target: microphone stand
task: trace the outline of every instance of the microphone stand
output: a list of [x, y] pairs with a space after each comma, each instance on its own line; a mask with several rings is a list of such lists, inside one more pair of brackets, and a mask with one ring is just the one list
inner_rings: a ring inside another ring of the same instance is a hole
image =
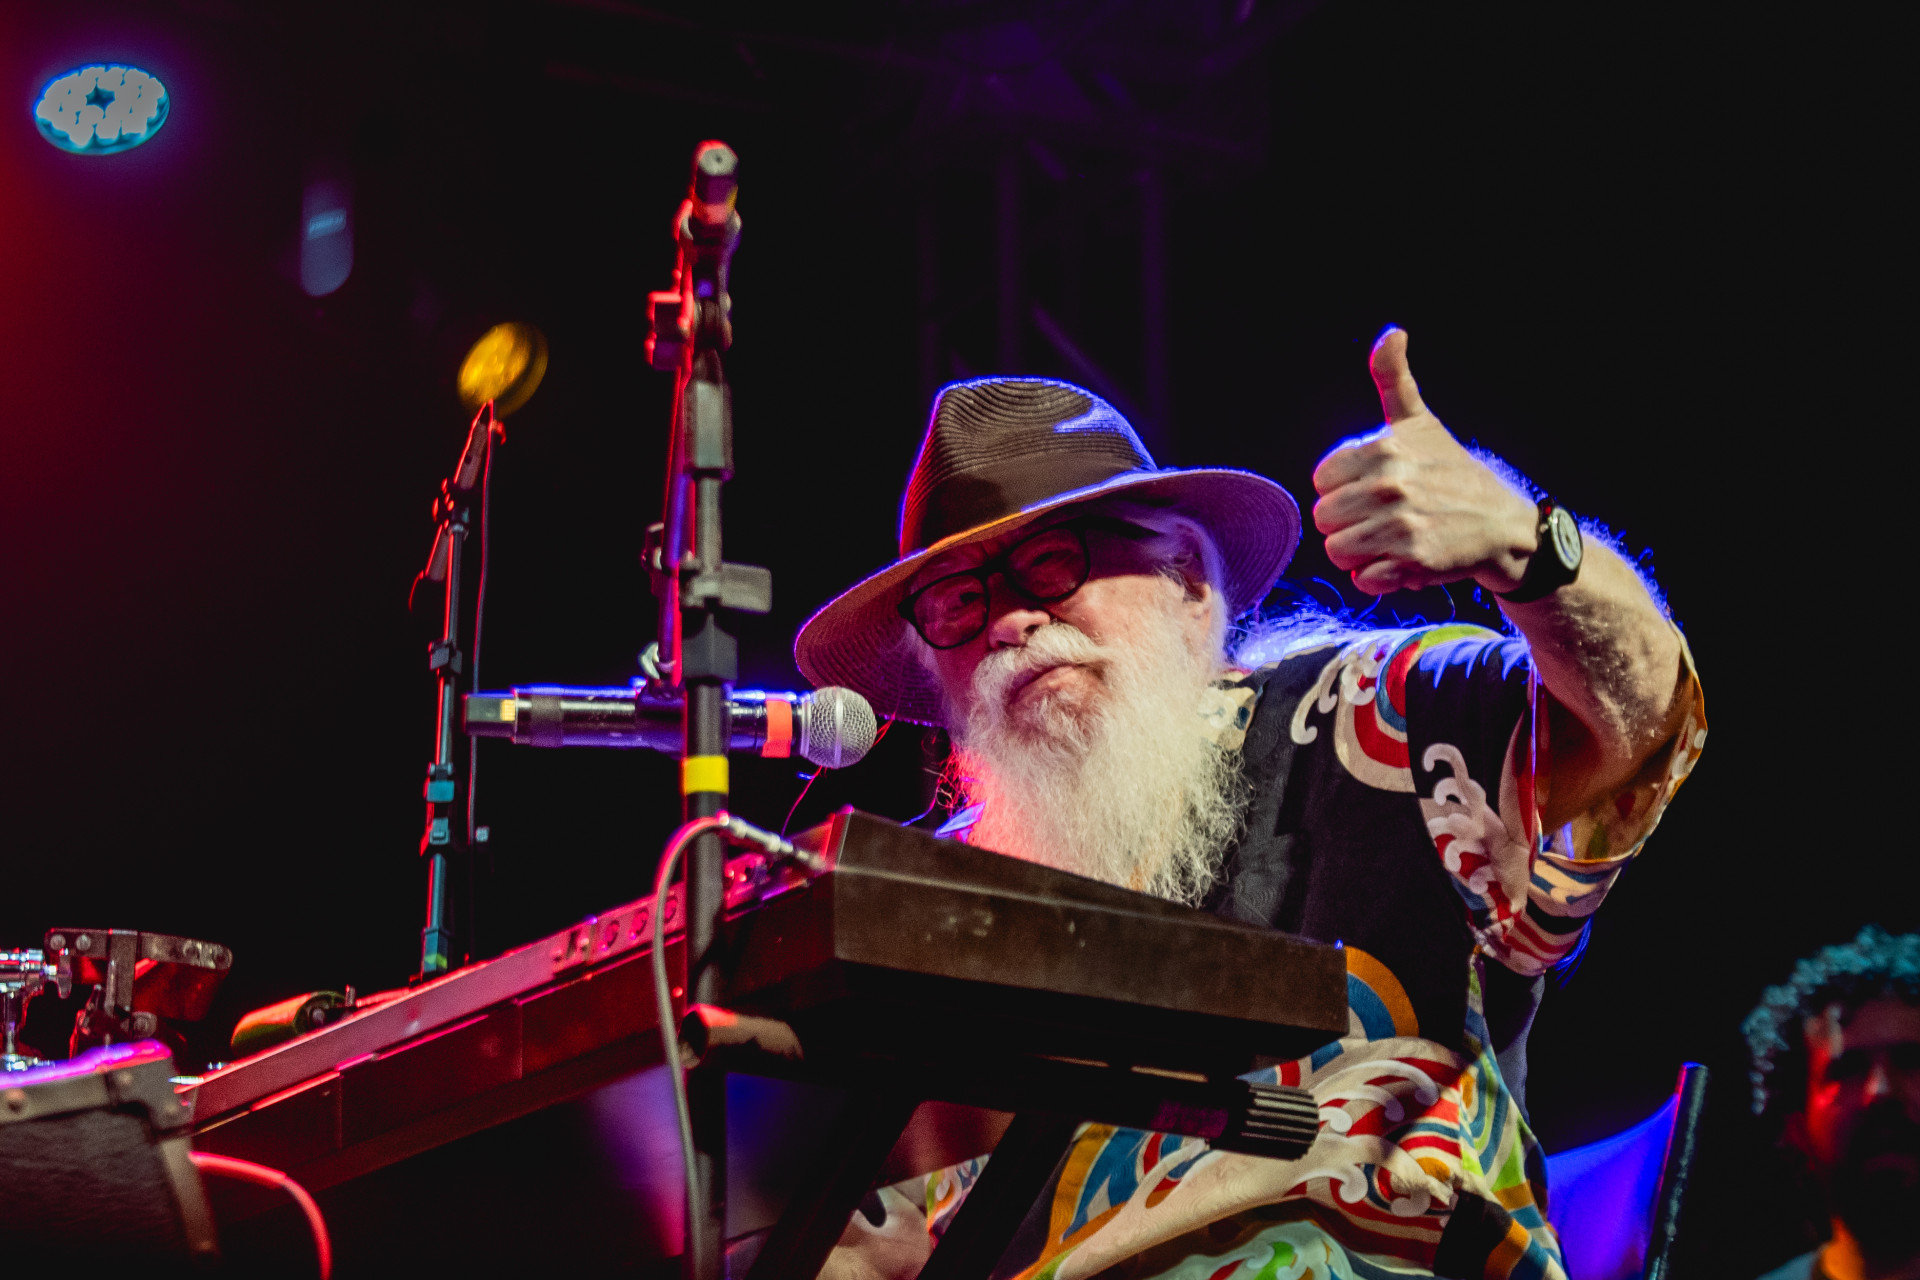
[[488, 447], [504, 426], [495, 416], [491, 399], [476, 413], [458, 466], [433, 506], [439, 524], [422, 579], [445, 584], [442, 636], [429, 646], [429, 669], [437, 676], [436, 750], [425, 783], [426, 823], [418, 851], [427, 861], [427, 903], [418, 980], [425, 981], [451, 970], [456, 943], [448, 912], [452, 854], [469, 850], [455, 750], [460, 681], [466, 665], [459, 644], [464, 545], [471, 526], [471, 495], [481, 477]]
[[[733, 473], [731, 403], [721, 358], [732, 339], [726, 269], [738, 238], [736, 156], [725, 144], [709, 140], [695, 150], [689, 194], [674, 218], [678, 255], [674, 290], [650, 294], [649, 362], [676, 375], [663, 519], [648, 530], [646, 558], [660, 606], [661, 678], [684, 689], [684, 745], [681, 775], [684, 820], [711, 817], [727, 807], [730, 730], [727, 697], [738, 672], [738, 643], [726, 624], [728, 610], [764, 613], [771, 607], [771, 574], [763, 568], [723, 562], [720, 487]], [[726, 1107], [724, 1070], [698, 1066], [687, 1077], [699, 1185], [687, 1187], [684, 1274], [689, 1280], [720, 1280], [724, 1264]], [[715, 945], [724, 901], [725, 844], [717, 831], [695, 838], [685, 871], [685, 1004], [718, 1004], [721, 968]]]

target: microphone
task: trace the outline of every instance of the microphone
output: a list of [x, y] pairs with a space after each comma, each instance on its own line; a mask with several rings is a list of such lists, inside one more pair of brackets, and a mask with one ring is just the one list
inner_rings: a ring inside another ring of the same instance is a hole
[[706, 140], [699, 145], [694, 156], [689, 192], [690, 207], [687, 212], [708, 228], [722, 232], [734, 218], [738, 187], [738, 159], [736, 153], [724, 143], [717, 140]]
[[[469, 693], [464, 700], [466, 732], [471, 736], [501, 738], [539, 747], [589, 746], [650, 749], [676, 755], [684, 748], [684, 696], [677, 690], [650, 685], [605, 688], [540, 685], [500, 692]], [[877, 720], [867, 699], [850, 689], [828, 686], [807, 694], [736, 689], [729, 694], [730, 749], [781, 758], [795, 753], [824, 768], [842, 768], [863, 758], [877, 738]]]

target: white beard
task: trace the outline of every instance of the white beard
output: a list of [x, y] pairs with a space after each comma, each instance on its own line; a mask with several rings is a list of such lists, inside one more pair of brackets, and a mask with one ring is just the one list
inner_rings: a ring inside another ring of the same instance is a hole
[[[1217, 878], [1224, 849], [1238, 833], [1247, 798], [1238, 752], [1224, 752], [1208, 739], [1200, 712], [1203, 695], [1218, 671], [1217, 655], [1192, 652], [1171, 602], [1154, 616], [1135, 616], [1130, 634], [1099, 645], [1072, 624], [1054, 623], [1034, 632], [1024, 647], [989, 652], [977, 669], [964, 706], [951, 708], [955, 749], [947, 777], [967, 803], [985, 805], [969, 842], [995, 851], [1176, 901], [1198, 903]], [[1087, 666], [1100, 674], [1105, 688], [1093, 696], [1077, 690], [1029, 694], [1018, 709], [1009, 710], [1006, 695], [1016, 677], [1066, 662]]]

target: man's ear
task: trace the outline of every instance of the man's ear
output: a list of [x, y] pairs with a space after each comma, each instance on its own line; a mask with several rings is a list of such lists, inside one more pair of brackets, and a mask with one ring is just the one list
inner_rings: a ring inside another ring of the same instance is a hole
[[1182, 562], [1179, 567], [1180, 575], [1186, 598], [1189, 602], [1202, 602], [1208, 600], [1213, 588], [1204, 571], [1204, 567], [1196, 557]]
[[1192, 532], [1182, 530], [1181, 538], [1181, 553], [1172, 565], [1178, 574], [1188, 601], [1206, 601], [1213, 588], [1206, 571], [1206, 558], [1201, 548], [1196, 544]]

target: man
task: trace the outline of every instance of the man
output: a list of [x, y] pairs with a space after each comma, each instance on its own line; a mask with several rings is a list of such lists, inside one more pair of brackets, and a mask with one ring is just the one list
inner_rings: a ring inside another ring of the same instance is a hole
[[[1312, 1089], [1322, 1129], [1310, 1154], [1290, 1163], [1216, 1152], [1189, 1138], [1086, 1125], [996, 1274], [1039, 1277], [1560, 1276], [1563, 1271], [1523, 1110], [1524, 1042], [1546, 969], [1574, 949], [1587, 919], [1696, 759], [1705, 731], [1687, 650], [1660, 603], [1625, 561], [1494, 461], [1469, 454], [1424, 406], [1406, 361], [1406, 334], [1390, 328], [1370, 355], [1387, 425], [1335, 449], [1316, 468], [1314, 520], [1333, 560], [1369, 594], [1469, 579], [1500, 595], [1517, 638], [1463, 626], [1357, 633], [1325, 619], [1255, 633], [1228, 655], [1229, 623], [1264, 599], [1298, 541], [1298, 508], [1279, 485], [1242, 471], [1156, 469], [1127, 423], [1104, 402], [1067, 383], [985, 378], [942, 390], [902, 505], [901, 559], [831, 602], [800, 631], [795, 656], [810, 680], [859, 688], [880, 712], [951, 729], [951, 779], [967, 806], [945, 830], [986, 847], [1325, 941], [1343, 941], [1349, 969], [1349, 1035], [1267, 1078]], [[882, 1196], [888, 1214], [855, 1217], [828, 1271], [837, 1277], [911, 1277], [978, 1171], [976, 1164], [936, 1175], [925, 1185], [926, 1224], [909, 1207], [922, 1188]]]
[[1780, 1123], [1786, 1143], [1797, 1152], [1823, 1193], [1832, 1236], [1827, 1243], [1772, 1272], [1762, 1280], [1913, 1280], [1920, 1277], [1920, 934], [1894, 936], [1869, 925], [1850, 943], [1826, 948], [1798, 964], [1788, 983], [1769, 988], [1743, 1026], [1751, 1051], [1755, 1112]]

